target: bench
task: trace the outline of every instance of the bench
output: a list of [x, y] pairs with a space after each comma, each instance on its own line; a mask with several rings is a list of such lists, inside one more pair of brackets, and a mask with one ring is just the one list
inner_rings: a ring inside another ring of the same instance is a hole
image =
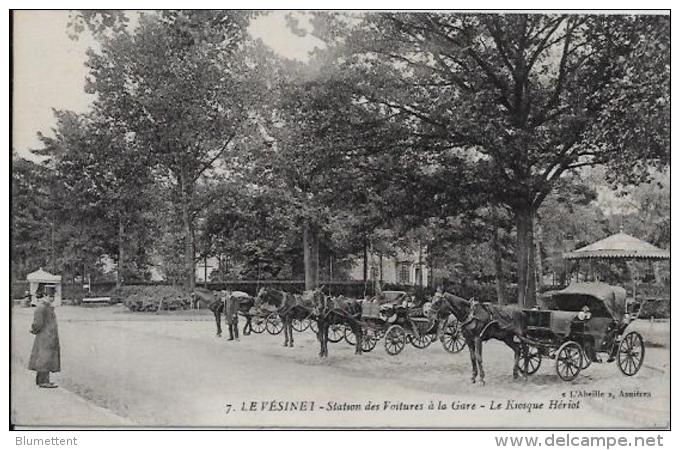
[[105, 304], [107, 305], [111, 303], [111, 297], [89, 297], [87, 298], [83, 298], [81, 302], [82, 305], [92, 305]]

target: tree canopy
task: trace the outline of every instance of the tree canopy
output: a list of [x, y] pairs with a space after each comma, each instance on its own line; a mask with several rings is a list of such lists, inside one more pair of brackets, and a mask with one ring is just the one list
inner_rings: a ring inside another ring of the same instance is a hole
[[[495, 279], [498, 301], [514, 301], [507, 284], [517, 284], [517, 301], [532, 306], [545, 270], [560, 271], [554, 256], [564, 249], [563, 236], [587, 240], [611, 229], [612, 213], [602, 209], [597, 187], [606, 185], [629, 193], [637, 219], [629, 218], [631, 229], [660, 245], [669, 245], [669, 196], [657, 186], [670, 162], [670, 17], [659, 15], [518, 14], [409, 12], [379, 13], [309, 12], [310, 30], [290, 15], [288, 26], [297, 34], [310, 33], [325, 43], [305, 61], [288, 60], [249, 35], [249, 26], [261, 12], [185, 10], [140, 13], [133, 24], [125, 13], [85, 11], [73, 14], [69, 33], [92, 33], [98, 45], [88, 52], [87, 92], [97, 95], [87, 115], [58, 110], [54, 136], [42, 136], [41, 165], [14, 158], [16, 260], [27, 266], [58, 243], [60, 268], [81, 274], [104, 254], [111, 255], [124, 279], [145, 278], [151, 265], [159, 265], [168, 277], [194, 288], [196, 260], [215, 256], [221, 261], [217, 276], [292, 278], [304, 275], [310, 288], [318, 284], [323, 265], [348, 268], [355, 257], [363, 253], [365, 278], [369, 248], [383, 255], [400, 246], [425, 246], [428, 263], [455, 277], [482, 284]], [[591, 178], [586, 168], [599, 166], [603, 177]]]

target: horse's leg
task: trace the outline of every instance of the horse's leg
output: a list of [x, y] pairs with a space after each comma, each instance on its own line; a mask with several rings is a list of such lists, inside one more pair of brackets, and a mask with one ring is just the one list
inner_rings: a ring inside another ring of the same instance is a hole
[[[524, 346], [514, 342], [511, 336], [505, 342], [509, 347], [513, 349], [514, 355], [513, 379], [517, 379], [519, 375], [520, 351], [524, 351]], [[526, 365], [526, 359], [525, 361], [525, 367]], [[524, 369], [526, 370], [526, 366]]]
[[234, 325], [232, 321], [228, 318], [225, 319], [225, 320], [227, 324], [229, 333], [229, 339], [227, 340], [233, 341], [234, 339]]
[[476, 382], [476, 378], [478, 374], [477, 368], [476, 357], [475, 343], [474, 339], [467, 339], [466, 337], [467, 345], [469, 350], [472, 369], [472, 375], [471, 382], [474, 383]]
[[220, 338], [222, 334], [221, 323], [221, 313], [219, 310], [215, 310], [214, 313], [216, 324], [217, 332], [216, 336]]
[[249, 314], [249, 315], [246, 316], [246, 324], [243, 329], [247, 329], [247, 335], [250, 335], [252, 331], [252, 318], [253, 316]]
[[323, 330], [323, 322], [320, 318], [317, 321], [317, 329], [316, 336], [320, 346], [319, 357], [323, 357], [323, 340], [322, 336]]
[[324, 323], [324, 328], [322, 336], [322, 341], [323, 355], [324, 357], [328, 357], [328, 336], [330, 324], [329, 320]]
[[362, 348], [363, 332], [362, 328], [355, 323], [354, 322], [351, 326], [352, 331], [355, 336], [356, 339], [355, 354], [361, 355], [362, 353]]
[[289, 332], [288, 328], [289, 316], [290, 315], [286, 314], [281, 317], [283, 323], [284, 339], [284, 347], [288, 347], [289, 339]]
[[529, 362], [529, 358], [530, 346], [523, 342], [521, 344], [521, 351], [523, 352], [524, 356], [524, 369], [522, 375], [524, 380], [528, 379]]
[[476, 337], [475, 340], [476, 358], [479, 372], [480, 380], [483, 385], [485, 384], [485, 375], [483, 367], [482, 350], [482, 341], [481, 337]]

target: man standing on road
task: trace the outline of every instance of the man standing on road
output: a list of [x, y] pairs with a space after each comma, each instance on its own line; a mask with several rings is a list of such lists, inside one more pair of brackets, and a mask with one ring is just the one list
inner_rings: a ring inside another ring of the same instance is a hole
[[30, 332], [35, 335], [34, 343], [30, 357], [28, 366], [29, 370], [36, 370], [36, 384], [42, 388], [57, 388], [56, 384], [50, 382], [50, 372], [60, 372], [60, 348], [56, 316], [52, 305], [54, 297], [46, 294], [39, 288], [36, 294], [39, 301], [34, 313], [34, 320], [32, 324]]
[[223, 291], [223, 300], [225, 303], [225, 320], [228, 326], [229, 330], [229, 340], [234, 340], [234, 336], [237, 341], [239, 341], [238, 320], [238, 312], [239, 298], [232, 295], [231, 291]]

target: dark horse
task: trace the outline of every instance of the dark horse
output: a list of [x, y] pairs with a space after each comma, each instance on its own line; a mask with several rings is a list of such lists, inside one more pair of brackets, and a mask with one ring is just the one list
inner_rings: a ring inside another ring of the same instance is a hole
[[233, 291], [232, 296], [239, 298], [238, 305], [238, 310], [239, 314], [243, 316], [246, 320], [243, 330], [243, 335], [250, 335], [252, 328], [252, 319], [253, 315], [251, 310], [255, 305], [255, 298], [242, 291]]
[[275, 307], [279, 316], [283, 322], [284, 340], [284, 346], [294, 347], [293, 324], [293, 320], [306, 320], [310, 315], [313, 304], [309, 301], [305, 301], [304, 299], [283, 291], [263, 287], [258, 292], [255, 303], [258, 308], [263, 302]]
[[[221, 298], [216, 292], [206, 289], [196, 288], [191, 296], [192, 300], [192, 306], [196, 307], [198, 303], [202, 304], [212, 311], [215, 317], [216, 327], [217, 331], [216, 336], [220, 338], [222, 334], [221, 321], [221, 316], [225, 311], [225, 299]], [[246, 294], [238, 292], [231, 293], [239, 297], [239, 312], [247, 319], [243, 331], [244, 336], [250, 334], [252, 317], [250, 310], [254, 305], [255, 300]]]
[[312, 297], [314, 304], [314, 314], [317, 320], [318, 329], [317, 336], [320, 343], [320, 350], [319, 357], [328, 357], [328, 332], [331, 325], [344, 325], [350, 327], [356, 338], [355, 354], [362, 354], [362, 341], [363, 333], [360, 320], [362, 311], [361, 303], [356, 300], [346, 298], [341, 296], [334, 298], [324, 295], [320, 288], [312, 292]]
[[206, 289], [196, 288], [192, 293], [191, 297], [192, 299], [192, 306], [195, 308], [199, 303], [202, 304], [212, 311], [214, 315], [216, 324], [217, 331], [216, 336], [220, 338], [222, 334], [221, 321], [221, 316], [224, 311], [225, 307], [224, 299], [220, 298], [215, 292]]
[[480, 304], [474, 300], [470, 301], [448, 293], [436, 294], [432, 303], [432, 308], [439, 318], [443, 318], [453, 314], [459, 322], [461, 331], [469, 349], [472, 367], [472, 382], [475, 383], [478, 374], [483, 385], [485, 376], [482, 357], [482, 343], [491, 339], [500, 340], [513, 350], [514, 356], [513, 377], [517, 378], [519, 374], [519, 360], [521, 351], [526, 353], [527, 349], [520, 339], [520, 334], [518, 328], [514, 326], [522, 312], [518, 307]]

